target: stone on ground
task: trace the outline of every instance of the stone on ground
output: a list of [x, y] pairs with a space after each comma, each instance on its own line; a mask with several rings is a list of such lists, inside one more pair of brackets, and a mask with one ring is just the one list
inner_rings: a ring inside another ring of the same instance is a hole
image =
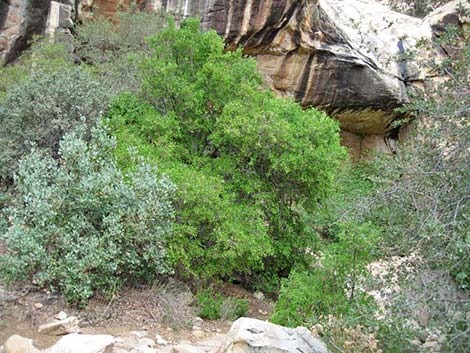
[[275, 352], [290, 353], [308, 352], [311, 353], [328, 353], [326, 346], [320, 339], [315, 337], [305, 327], [300, 327], [292, 329], [277, 325], [264, 321], [248, 318], [239, 318], [232, 326], [227, 336], [225, 341], [218, 350], [217, 353], [271, 353]]
[[2, 353], [41, 353], [38, 349], [34, 347], [31, 340], [18, 335], [14, 335], [9, 337], [5, 343], [3, 347]]
[[43, 352], [46, 353], [111, 353], [113, 348], [114, 341], [114, 337], [109, 335], [90, 335], [70, 334], [63, 337], [52, 347]]

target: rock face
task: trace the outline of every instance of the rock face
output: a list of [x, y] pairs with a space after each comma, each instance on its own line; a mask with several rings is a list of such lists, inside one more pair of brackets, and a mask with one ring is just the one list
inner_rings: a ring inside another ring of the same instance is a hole
[[232, 326], [223, 344], [217, 351], [217, 353], [270, 353], [274, 352], [285, 353], [297, 353], [301, 352], [318, 353], [329, 353], [323, 342], [316, 338], [304, 327], [299, 327], [295, 329], [291, 329], [259, 320], [247, 318], [239, 318]]
[[18, 56], [20, 52], [26, 48], [30, 39], [36, 34], [40, 34], [44, 33], [50, 4], [50, 0], [12, 0], [8, 1], [1, 1], [0, 6], [0, 63], [3, 59], [8, 62], [12, 60]]
[[[427, 78], [430, 74], [419, 70], [415, 60], [404, 59], [422, 38], [431, 40], [442, 31], [444, 24], [452, 23], [460, 25], [465, 22], [457, 8], [458, 0], [444, 6], [423, 19], [402, 15], [372, 0], [157, 0], [137, 0], [137, 6], [152, 11], [164, 10], [180, 17], [199, 16], [205, 29], [212, 28], [225, 37], [229, 47], [243, 46], [245, 53], [256, 57], [260, 68], [273, 90], [282, 96], [291, 96], [305, 106], [316, 106], [326, 111], [340, 121], [346, 145], [355, 147], [357, 155], [369, 148], [388, 151], [393, 149], [393, 140], [399, 135], [393, 128], [392, 122], [399, 117], [394, 109], [407, 102], [409, 87]], [[0, 4], [0, 57], [10, 61], [24, 48], [28, 39], [35, 33], [44, 32], [47, 23], [47, 33], [53, 33], [57, 30], [67, 30], [76, 15], [83, 20], [97, 15], [110, 16], [129, 5], [132, 0], [63, 0], [58, 3], [45, 0], [11, 0]], [[432, 55], [436, 56], [445, 55], [438, 47]], [[427, 54], [417, 52], [417, 60]], [[467, 1], [464, 6], [470, 7]]]
[[[261, 70], [274, 90], [279, 94], [292, 96], [305, 106], [316, 106], [326, 111], [340, 121], [342, 130], [347, 137], [343, 144], [353, 148], [356, 158], [368, 149], [378, 149], [382, 151], [393, 151], [397, 134], [391, 123], [400, 117], [394, 110], [408, 101], [409, 88], [429, 77], [429, 73], [419, 70], [417, 63], [429, 54], [418, 51], [413, 59], [404, 60], [414, 49], [417, 42], [423, 39], [432, 40], [438, 27], [434, 12], [423, 20], [394, 12], [372, 0], [318, 0], [300, 1], [290, 0], [242, 1], [216, 0], [204, 25], [217, 30], [233, 46], [243, 45], [247, 54], [256, 56]], [[456, 1], [438, 10], [440, 18], [451, 19], [452, 23], [461, 24], [462, 18], [457, 14]], [[434, 56], [445, 55], [437, 47]]]

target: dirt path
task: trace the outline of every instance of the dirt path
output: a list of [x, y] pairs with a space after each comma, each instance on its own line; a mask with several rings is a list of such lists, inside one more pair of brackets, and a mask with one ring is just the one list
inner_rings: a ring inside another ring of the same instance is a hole
[[[116, 297], [111, 300], [97, 297], [92, 299], [84, 310], [68, 306], [60, 296], [41, 291], [31, 286], [20, 286], [6, 290], [0, 286], [0, 346], [9, 336], [16, 334], [33, 339], [35, 346], [42, 349], [52, 346], [60, 337], [47, 335], [38, 333], [38, 327], [45, 323], [51, 322], [59, 312], [64, 311], [69, 316], [77, 316], [80, 320], [81, 332], [87, 334], [109, 334], [115, 336], [125, 335], [132, 331], [146, 331], [148, 337], [154, 339], [158, 335], [168, 342], [168, 346], [182, 343], [195, 344], [203, 341], [214, 342], [220, 341], [221, 335], [226, 334], [231, 326], [231, 322], [226, 320], [204, 321], [197, 320], [197, 312], [193, 306], [193, 298], [191, 292], [185, 287], [180, 286], [125, 289]], [[272, 304], [254, 298], [252, 293], [246, 291], [236, 286], [228, 286], [222, 289], [227, 294], [245, 298], [250, 301], [250, 311], [248, 316], [261, 319], [267, 319], [272, 309]]]

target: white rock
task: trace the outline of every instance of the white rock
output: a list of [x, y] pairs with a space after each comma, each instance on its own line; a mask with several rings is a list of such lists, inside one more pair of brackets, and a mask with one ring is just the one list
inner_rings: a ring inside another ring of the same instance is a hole
[[63, 337], [53, 346], [45, 351], [43, 353], [105, 353], [112, 352], [113, 345], [115, 340], [113, 336], [107, 335], [90, 335], [70, 334]]
[[168, 342], [159, 335], [156, 335], [156, 343], [159, 345], [168, 345]]
[[174, 353], [205, 353], [207, 352], [203, 349], [199, 347], [193, 345], [187, 344], [181, 344], [174, 346], [171, 352]]
[[156, 343], [153, 339], [147, 338], [143, 338], [139, 340], [138, 345], [140, 347], [155, 348], [156, 348]]
[[318, 338], [314, 337], [307, 328], [301, 327], [292, 329], [277, 325], [264, 321], [248, 318], [239, 318], [232, 326], [222, 346], [218, 349], [217, 353], [271, 353], [275, 352], [290, 353], [308, 352], [309, 353], [329, 353], [323, 342]]
[[193, 330], [192, 334], [193, 334], [194, 337], [198, 338], [202, 338], [206, 336], [206, 334], [203, 330], [197, 329], [198, 330]]
[[202, 327], [202, 326], [204, 322], [204, 320], [203, 319], [199, 317], [195, 317], [193, 320], [193, 325], [200, 327]]
[[260, 301], [263, 301], [265, 298], [264, 294], [261, 292], [259, 291], [254, 293], [254, 298]]
[[5, 343], [1, 351], [0, 352], [5, 353], [39, 353], [41, 352], [32, 345], [32, 340], [18, 335], [14, 335], [9, 337]]
[[139, 331], [134, 331], [130, 332], [130, 334], [136, 336], [138, 338], [143, 338], [148, 336], [148, 332], [146, 330], [143, 330]]
[[55, 315], [55, 319], [63, 321], [61, 320], [63, 320], [67, 319], [67, 315], [68, 316], [64, 311], [60, 311], [59, 313]]

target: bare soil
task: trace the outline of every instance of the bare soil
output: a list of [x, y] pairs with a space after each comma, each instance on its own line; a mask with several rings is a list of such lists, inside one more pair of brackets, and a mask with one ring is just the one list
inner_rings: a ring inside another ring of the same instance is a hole
[[[68, 316], [77, 316], [80, 320], [80, 326], [83, 333], [92, 334], [108, 334], [116, 336], [123, 335], [131, 331], [139, 331], [144, 330], [148, 332], [148, 336], [154, 338], [158, 333], [171, 344], [187, 341], [195, 343], [202, 338], [193, 336], [193, 322], [197, 315], [197, 310], [194, 306], [191, 293], [184, 286], [125, 288], [115, 297], [110, 300], [99, 297], [92, 298], [86, 308], [82, 309], [68, 305], [60, 295], [43, 291], [31, 285], [18, 285], [7, 289], [0, 284], [0, 346], [10, 335], [17, 334], [33, 339], [35, 346], [41, 349], [47, 348], [54, 344], [60, 337], [38, 334], [38, 327], [42, 324], [53, 321], [55, 315], [62, 311], [66, 312]], [[223, 294], [248, 299], [250, 303], [249, 317], [267, 320], [272, 310], [272, 303], [265, 300], [261, 301], [254, 298], [252, 293], [234, 285], [224, 285], [218, 288]], [[228, 332], [231, 325], [230, 321], [218, 320], [212, 321], [204, 320], [201, 328], [209, 338], [213, 334]]]

